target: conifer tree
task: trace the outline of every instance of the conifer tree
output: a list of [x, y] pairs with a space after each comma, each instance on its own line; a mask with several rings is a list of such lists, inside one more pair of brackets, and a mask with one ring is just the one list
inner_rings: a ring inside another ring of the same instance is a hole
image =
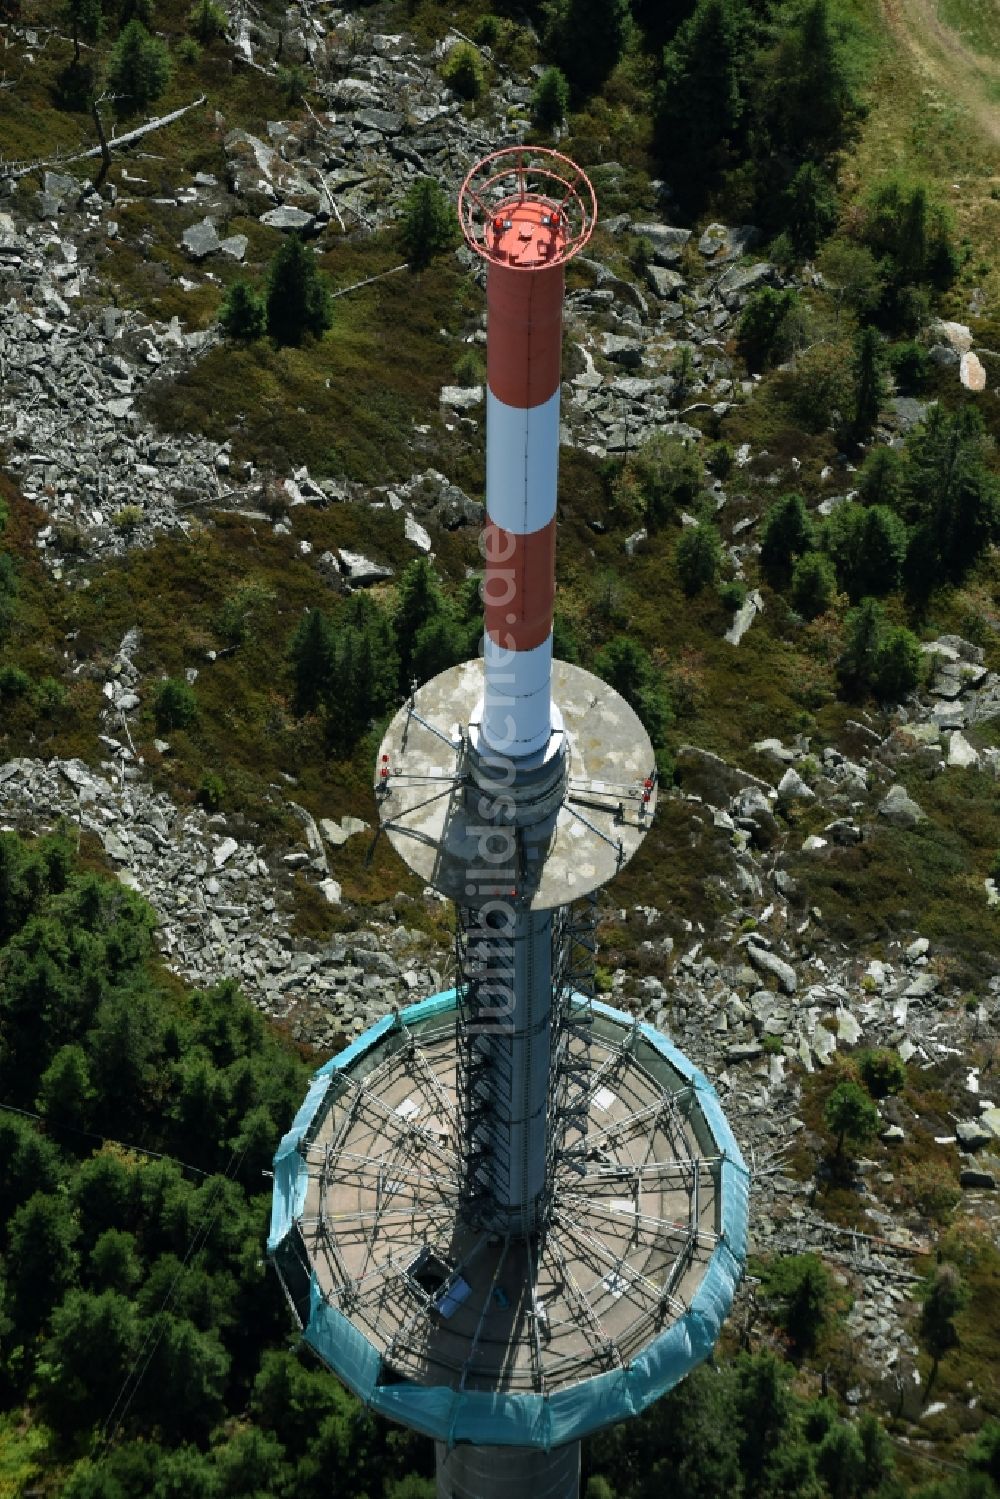
[[760, 562], [763, 573], [772, 586], [783, 587], [789, 580], [795, 559], [813, 548], [815, 532], [802, 495], [789, 493], [778, 500], [768, 511], [762, 532]]
[[401, 233], [403, 249], [411, 270], [423, 269], [438, 254], [448, 250], [455, 242], [457, 225], [453, 209], [440, 185], [435, 179], [425, 176], [417, 179], [408, 190], [403, 206]]
[[728, 144], [736, 138], [745, 111], [746, 19], [742, 0], [699, 0], [693, 14], [685, 20], [664, 52], [661, 76], [656, 92], [654, 125], [658, 152], [690, 183], [696, 183], [725, 164]]
[[821, 160], [842, 144], [853, 104], [842, 52], [831, 28], [827, 0], [813, 0], [784, 30], [769, 79], [772, 96], [772, 129], [778, 145], [799, 160]]
[[796, 253], [803, 258], [811, 258], [835, 225], [837, 216], [837, 201], [833, 188], [821, 169], [813, 161], [806, 161], [798, 168], [785, 194], [787, 227]]
[[150, 35], [140, 20], [132, 19], [123, 29], [113, 50], [108, 70], [108, 85], [111, 92], [128, 111], [141, 111], [162, 94], [170, 80], [171, 68], [169, 56], [162, 42]]
[[943, 1355], [959, 1341], [953, 1320], [968, 1303], [971, 1295], [957, 1267], [948, 1261], [939, 1265], [923, 1286], [924, 1301], [920, 1321], [921, 1337], [933, 1361], [932, 1378]]
[[220, 310], [219, 321], [224, 331], [233, 339], [249, 342], [260, 338], [265, 331], [266, 317], [263, 300], [244, 279], [238, 279], [230, 286]]
[[861, 330], [855, 345], [854, 368], [854, 406], [851, 424], [852, 435], [859, 440], [867, 438], [876, 424], [880, 407], [886, 395], [886, 385], [882, 342], [876, 330], [869, 326]]
[[401, 575], [393, 619], [393, 625], [399, 657], [399, 690], [404, 695], [409, 693], [414, 670], [414, 652], [418, 632], [433, 618], [444, 610], [444, 599], [431, 565], [425, 557], [413, 559]]
[[536, 128], [550, 130], [562, 123], [569, 106], [569, 88], [567, 80], [562, 71], [556, 67], [549, 67], [544, 71], [535, 88], [532, 98], [532, 118]]
[[299, 235], [293, 234], [287, 237], [276, 253], [270, 265], [266, 297], [266, 320], [268, 333], [280, 344], [298, 345], [307, 333], [319, 337], [331, 324], [332, 312], [328, 290], [312, 256]]
[[74, 46], [73, 64], [78, 66], [81, 62], [81, 41], [94, 42], [99, 39], [103, 26], [101, 0], [65, 0], [64, 9], [64, 19], [70, 30]]
[[906, 562], [907, 583], [917, 592], [926, 592], [938, 581], [959, 581], [987, 546], [1000, 532], [1000, 482], [986, 467], [983, 423], [979, 411], [967, 406], [950, 413], [937, 405], [932, 407], [923, 428], [913, 433], [907, 446], [902, 510], [914, 527]]
[[71, 1044], [60, 1048], [41, 1078], [36, 1106], [51, 1129], [84, 1129], [88, 1123], [94, 1096], [85, 1053], [79, 1045]]
[[791, 599], [796, 610], [806, 619], [811, 620], [826, 612], [830, 605], [835, 591], [835, 573], [829, 558], [820, 551], [808, 551], [796, 560], [791, 579]]
[[333, 682], [335, 661], [335, 640], [330, 622], [321, 610], [311, 609], [302, 618], [293, 637], [289, 652], [295, 679], [295, 709], [298, 714], [313, 712]]
[[703, 521], [694, 526], [688, 526], [682, 533], [677, 546], [676, 561], [678, 576], [685, 594], [693, 596], [715, 581], [721, 560], [721, 543], [718, 532], [710, 522]]
[[630, 637], [617, 636], [598, 655], [595, 665], [598, 674], [614, 688], [637, 713], [649, 734], [654, 749], [662, 748], [672, 716], [669, 700], [648, 652]]
[[623, 55], [629, 19], [628, 0], [561, 0], [556, 9], [549, 43], [576, 98], [583, 98], [600, 88]]

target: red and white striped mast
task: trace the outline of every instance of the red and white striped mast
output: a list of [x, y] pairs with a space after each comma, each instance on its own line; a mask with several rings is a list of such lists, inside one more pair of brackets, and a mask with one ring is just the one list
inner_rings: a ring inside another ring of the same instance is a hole
[[487, 262], [487, 421], [484, 622], [485, 688], [479, 727], [479, 750], [520, 760], [543, 754], [563, 726], [552, 700], [551, 685], [564, 264], [589, 240], [596, 218], [596, 199], [589, 180], [568, 158], [549, 150], [508, 148], [483, 159], [467, 176], [459, 197], [459, 216], [468, 245]]

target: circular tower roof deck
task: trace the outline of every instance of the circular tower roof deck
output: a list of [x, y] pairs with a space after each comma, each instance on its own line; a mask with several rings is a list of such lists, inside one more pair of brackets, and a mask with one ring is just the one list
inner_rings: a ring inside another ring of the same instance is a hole
[[[552, 695], [560, 710], [568, 773], [562, 796], [549, 815], [520, 832], [518, 873], [502, 891], [527, 910], [548, 910], [580, 898], [610, 881], [639, 850], [655, 815], [657, 796], [654, 752], [639, 717], [608, 684], [577, 666], [554, 660], [552, 668]], [[490, 883], [484, 868], [483, 811], [476, 797], [467, 796], [468, 776], [461, 763], [466, 734], [474, 732], [483, 694], [483, 662], [475, 659], [448, 669], [418, 688], [411, 702], [394, 715], [382, 743], [375, 778], [382, 827], [398, 854], [420, 878], [457, 904], [471, 905], [501, 891]]]
[[468, 174], [459, 193], [459, 218], [466, 241], [475, 252], [492, 263], [522, 270], [538, 270], [564, 263], [583, 248], [593, 232], [597, 214], [596, 195], [587, 175], [567, 157], [549, 149], [534, 147], [511, 147], [495, 152], [478, 162]]
[[441, 1439], [528, 1445], [554, 1445], [636, 1412], [670, 1387], [708, 1353], [730, 1304], [745, 1254], [747, 1172], [708, 1083], [663, 1036], [602, 1005], [595, 1005], [586, 1043], [575, 1038], [573, 1063], [583, 1078], [585, 1133], [568, 1133], [556, 1149], [550, 1224], [541, 1241], [482, 1230], [458, 1211], [461, 1184], [456, 1103], [455, 998], [452, 991], [385, 1020], [315, 1076], [310, 1095], [276, 1159], [275, 1211], [270, 1246], [308, 1340], [330, 1367], [375, 1408]]

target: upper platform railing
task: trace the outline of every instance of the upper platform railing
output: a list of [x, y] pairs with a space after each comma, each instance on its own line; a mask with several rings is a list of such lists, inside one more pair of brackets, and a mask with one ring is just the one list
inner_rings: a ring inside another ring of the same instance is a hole
[[469, 247], [490, 263], [525, 270], [537, 270], [565, 263], [583, 248], [592, 235], [597, 215], [596, 193], [585, 173], [567, 157], [549, 149], [533, 147], [507, 147], [482, 159], [468, 174], [459, 193], [458, 212], [463, 233]]

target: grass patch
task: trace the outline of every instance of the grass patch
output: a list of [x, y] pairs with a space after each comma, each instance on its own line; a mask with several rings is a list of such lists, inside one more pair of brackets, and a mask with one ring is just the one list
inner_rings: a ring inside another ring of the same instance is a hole
[[1000, 922], [986, 908], [982, 882], [1000, 841], [1000, 822], [993, 781], [974, 772], [951, 774], [944, 785], [913, 785], [911, 776], [903, 779], [927, 812], [929, 820], [908, 831], [875, 824], [861, 843], [849, 848], [830, 848], [821, 858], [814, 854], [790, 854], [787, 868], [808, 890], [809, 902], [821, 908], [825, 931], [836, 940], [868, 945], [892, 938], [903, 939], [917, 932], [928, 937], [948, 959], [953, 980], [968, 987], [982, 981], [993, 972]]
[[[334, 302], [334, 324], [323, 340], [307, 342], [301, 348], [277, 348], [267, 339], [244, 348], [227, 343], [214, 349], [189, 370], [173, 380], [152, 383], [144, 396], [147, 413], [167, 431], [200, 433], [217, 441], [233, 435], [235, 457], [282, 470], [306, 463], [315, 474], [335, 474], [371, 482], [410, 475], [422, 454], [439, 464], [450, 446], [438, 409], [439, 388], [450, 380], [454, 349], [439, 331], [453, 321], [458, 268], [442, 262], [415, 277], [403, 272]], [[339, 246], [320, 259], [333, 284], [346, 285], [400, 263], [391, 235], [367, 242], [364, 253]], [[407, 338], [398, 337], [402, 325], [407, 326]]]
[[1000, 58], [1000, 7], [995, 0], [938, 0], [937, 8], [940, 19], [959, 34], [968, 45], [985, 56]]

